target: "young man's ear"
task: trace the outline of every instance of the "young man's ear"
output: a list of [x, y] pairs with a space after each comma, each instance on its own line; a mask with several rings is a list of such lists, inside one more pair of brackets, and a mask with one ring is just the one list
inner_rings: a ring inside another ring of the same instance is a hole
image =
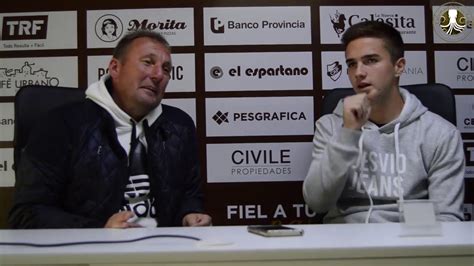
[[108, 70], [109, 74], [112, 78], [116, 78], [117, 77], [119, 72], [120, 72], [120, 63], [118, 59], [114, 58], [113, 57], [109, 63]]
[[405, 58], [404, 57], [400, 57], [395, 63], [395, 77], [400, 77], [405, 68], [406, 62]]

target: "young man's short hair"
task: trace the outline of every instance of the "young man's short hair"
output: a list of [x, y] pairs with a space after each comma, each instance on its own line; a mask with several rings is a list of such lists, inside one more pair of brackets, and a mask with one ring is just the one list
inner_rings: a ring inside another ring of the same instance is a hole
[[383, 40], [385, 44], [387, 50], [390, 54], [392, 62], [396, 62], [400, 58], [404, 57], [404, 44], [401, 35], [398, 30], [387, 24], [383, 22], [375, 21], [365, 21], [353, 25], [344, 33], [341, 39], [345, 49], [347, 48], [348, 44], [352, 41], [356, 39], [367, 37], [379, 38]]

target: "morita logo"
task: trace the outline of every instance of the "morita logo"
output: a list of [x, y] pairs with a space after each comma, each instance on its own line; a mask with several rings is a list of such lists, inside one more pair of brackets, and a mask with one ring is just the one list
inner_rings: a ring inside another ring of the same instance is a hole
[[2, 25], [2, 40], [20, 40], [47, 39], [47, 32], [48, 16], [13, 16], [11, 17], [4, 17]]
[[137, 19], [136, 19], [129, 21], [129, 26], [127, 30], [131, 31], [140, 30], [183, 30], [187, 28], [187, 26], [185, 22], [181, 22], [174, 20], [166, 19], [166, 21], [161, 21], [151, 22], [147, 19], [145, 19], [141, 21]]

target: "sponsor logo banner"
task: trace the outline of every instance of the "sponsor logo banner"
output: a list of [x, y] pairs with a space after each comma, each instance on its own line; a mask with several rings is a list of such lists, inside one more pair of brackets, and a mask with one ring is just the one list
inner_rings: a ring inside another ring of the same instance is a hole
[[0, 141], [13, 141], [14, 123], [15, 122], [14, 117], [14, 103], [0, 103]]
[[[225, 204], [226, 212], [226, 220], [237, 222], [245, 222], [245, 224], [256, 224], [257, 218], [259, 224], [270, 224], [281, 223], [285, 224], [292, 223], [301, 223], [304, 221], [311, 222], [310, 218], [315, 217], [316, 213], [311, 210], [308, 205], [301, 203], [284, 203], [276, 204], [267, 203], [265, 204]], [[291, 222], [287, 222], [289, 218]]]
[[323, 89], [325, 90], [337, 88], [347, 88], [352, 87], [347, 74], [347, 66], [345, 60], [345, 53], [337, 51], [338, 52], [321, 52], [321, 61], [322, 81]]
[[14, 170], [12, 169], [13, 161], [14, 163], [13, 156], [13, 148], [0, 148], [0, 187], [13, 187], [15, 182], [15, 177]]
[[194, 17], [193, 8], [165, 8], [161, 9], [139, 9], [117, 10], [99, 10], [87, 11], [87, 48], [115, 47], [119, 39], [128, 32], [139, 30], [152, 30], [161, 33], [167, 40], [171, 46], [190, 46], [194, 45]]
[[309, 6], [287, 6], [283, 7], [220, 7], [204, 8], [204, 45], [237, 45], [270, 44], [311, 44], [311, 18]]
[[[347, 74], [347, 67], [345, 61], [345, 56], [344, 52], [322, 52], [321, 56], [322, 66], [322, 79], [323, 89], [345, 88], [352, 87]], [[400, 78], [400, 85], [418, 84], [427, 82], [427, 76], [426, 51], [405, 51], [406, 65], [405, 69]]]
[[320, 6], [320, 31], [322, 44], [339, 44], [343, 33], [351, 26], [359, 22], [366, 21], [381, 21], [393, 26], [400, 32], [405, 43], [425, 43], [425, 33], [424, 10], [424, 6]]
[[312, 52], [267, 52], [265, 53], [210, 53], [205, 55], [205, 73], [206, 91], [243, 91], [266, 90], [313, 90], [312, 75]]
[[457, 127], [461, 133], [474, 133], [474, 95], [455, 95], [456, 107]]
[[0, 59], [0, 96], [14, 96], [20, 87], [27, 85], [61, 86], [68, 87], [78, 87], [78, 64], [77, 57], [36, 57], [32, 58], [10, 58]]
[[464, 149], [466, 161], [465, 178], [474, 178], [474, 141], [470, 140], [464, 140]]
[[192, 99], [188, 98], [176, 99], [172, 98], [174, 99], [163, 99], [162, 102], [164, 104], [170, 105], [178, 108], [182, 110], [188, 114], [193, 120], [196, 125], [196, 102], [194, 98]]
[[427, 83], [427, 66], [426, 51], [405, 51], [405, 55], [406, 63], [405, 69], [400, 77], [400, 85], [405, 85], [416, 84]]
[[463, 43], [470, 44], [474, 43], [473, 22], [474, 6], [465, 6], [456, 2], [449, 2], [441, 6], [433, 6], [433, 39], [434, 43]]
[[[173, 65], [171, 74], [171, 78], [166, 89], [166, 92], [195, 92], [195, 59], [194, 54], [172, 54], [172, 63]], [[88, 85], [98, 80], [108, 72], [108, 64], [113, 55], [109, 55], [105, 56], [88, 56]]]
[[40, 12], [18, 13], [0, 13], [0, 51], [25, 50], [67, 49], [77, 49], [77, 15], [76, 11], [62, 11], [60, 12]]
[[314, 135], [313, 97], [266, 97], [244, 98], [210, 98], [206, 99], [206, 124], [207, 136], [249, 136], [266, 135], [270, 136], [279, 135]]
[[435, 78], [436, 82], [445, 84], [449, 86], [454, 89], [459, 88], [467, 88], [474, 89], [474, 51], [435, 51]]
[[306, 143], [249, 143], [229, 144], [207, 144], [207, 175], [209, 183], [244, 182], [287, 181], [299, 181], [304, 180], [312, 158], [311, 154], [312, 148], [312, 142]]

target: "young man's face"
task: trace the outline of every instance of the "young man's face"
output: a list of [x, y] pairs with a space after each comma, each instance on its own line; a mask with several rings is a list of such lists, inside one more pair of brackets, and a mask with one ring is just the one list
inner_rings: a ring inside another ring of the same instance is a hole
[[122, 60], [113, 58], [109, 65], [109, 72], [112, 78], [114, 90], [112, 96], [117, 105], [121, 108], [133, 118], [139, 120], [147, 114], [154, 108], [159, 105], [164, 95], [166, 87], [170, 78], [171, 68], [171, 60], [170, 51], [162, 44], [154, 40], [147, 37], [143, 37], [133, 40]]
[[393, 64], [389, 53], [382, 39], [370, 37], [364, 37], [353, 40], [347, 45], [345, 53], [349, 79], [356, 93], [367, 93], [371, 105], [383, 104], [390, 100], [391, 98], [398, 89], [398, 85], [399, 77], [404, 68], [405, 64], [404, 58], [400, 58]]

